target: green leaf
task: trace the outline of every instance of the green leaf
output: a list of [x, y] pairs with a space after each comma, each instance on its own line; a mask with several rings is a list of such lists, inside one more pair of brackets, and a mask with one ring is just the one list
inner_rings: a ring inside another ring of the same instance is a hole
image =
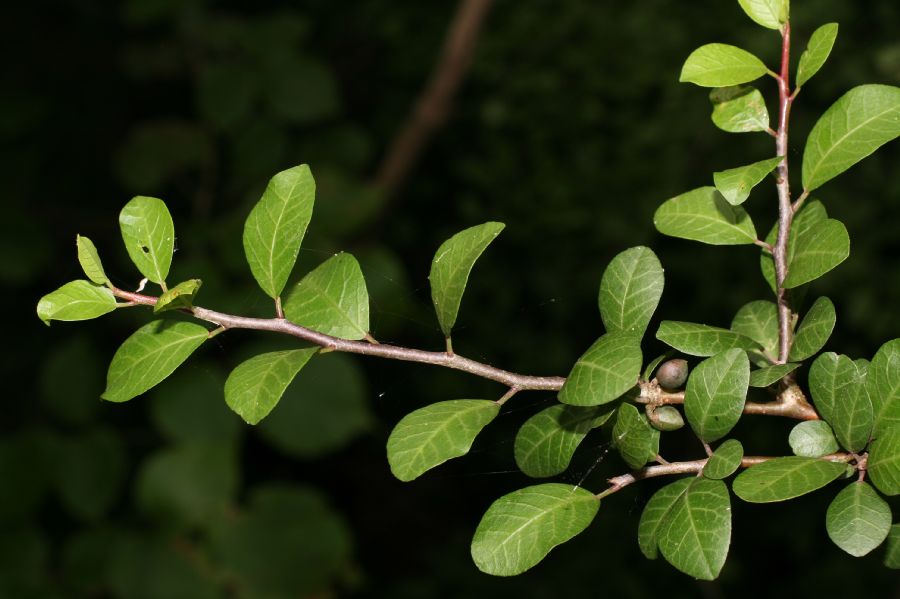
[[834, 306], [830, 299], [824, 296], [818, 298], [813, 304], [801, 322], [795, 335], [788, 359], [795, 361], [803, 361], [814, 355], [822, 349], [833, 331], [836, 321], [836, 314]]
[[894, 426], [882, 430], [870, 446], [867, 466], [867, 470], [872, 482], [882, 493], [891, 496], [900, 494], [900, 427]]
[[887, 551], [883, 562], [886, 567], [894, 569], [900, 569], [900, 523], [891, 526], [887, 540]]
[[655, 358], [645, 366], [642, 374], [641, 379], [645, 381], [649, 381], [656, 370], [663, 362], [671, 357], [675, 352], [671, 350]]
[[[827, 211], [820, 201], [814, 200], [806, 203], [794, 218], [790, 233], [787, 250], [787, 264], [791, 265], [798, 243], [809, 245], [808, 238], [812, 236], [816, 227], [827, 221]], [[774, 262], [771, 254], [764, 250], [761, 253], [761, 269], [764, 276], [774, 293], [776, 287]], [[772, 228], [767, 236], [765, 241], [771, 245], [776, 243], [778, 228], [777, 222]]]
[[694, 479], [690, 478], [682, 478], [659, 489], [651, 498], [646, 505], [642, 513], [638, 528], [638, 541], [640, 549], [644, 556], [649, 559], [656, 559], [658, 552], [658, 534], [663, 524], [667, 522], [667, 518]]
[[165, 292], [159, 297], [153, 309], [154, 313], [158, 313], [169, 310], [188, 309], [193, 307], [193, 299], [202, 284], [201, 279], [190, 279], [179, 284]]
[[166, 378], [196, 350], [208, 337], [208, 330], [204, 327], [195, 323], [166, 320], [155, 320], [141, 327], [124, 342], [116, 352], [109, 367], [107, 378], [107, 387], [101, 397], [109, 401], [123, 402], [142, 394]]
[[783, 25], [787, 22], [789, 15], [789, 0], [738, 0], [741, 7], [752, 20], [761, 26], [775, 30], [780, 30]]
[[713, 245], [734, 245], [753, 244], [757, 238], [755, 228], [749, 216], [743, 208], [730, 205], [714, 187], [702, 187], [668, 200], [659, 207], [654, 216], [654, 223], [658, 231], [669, 236], [698, 241]]
[[817, 420], [802, 422], [793, 427], [789, 435], [789, 444], [794, 454], [801, 457], [817, 458], [838, 451], [839, 447], [831, 427], [826, 421]]
[[280, 296], [294, 266], [313, 211], [316, 186], [308, 165], [303, 164], [278, 173], [270, 180], [261, 198], [249, 214], [243, 230], [243, 244], [246, 257], [253, 275], [264, 292], [274, 299]]
[[49, 326], [51, 320], [68, 321], [78, 321], [96, 318], [116, 309], [116, 301], [114, 296], [108, 288], [95, 285], [85, 280], [77, 280], [68, 283], [41, 298], [37, 305], [37, 315], [43, 322]]
[[445, 337], [450, 337], [452, 329], [456, 321], [462, 297], [471, 271], [475, 262], [489, 245], [505, 227], [504, 223], [488, 222], [464, 230], [454, 235], [439, 247], [433, 259], [429, 276], [432, 298], [440, 325]]
[[839, 404], [856, 395], [865, 383], [862, 374], [852, 360], [846, 356], [829, 352], [820, 355], [813, 363], [809, 372], [809, 386], [813, 402], [823, 419], [834, 425], [840, 421], [839, 414]]
[[726, 560], [731, 538], [731, 507], [727, 488], [722, 481], [702, 478], [694, 478], [666, 515], [658, 531], [658, 545], [665, 559], [680, 571], [699, 579], [712, 580], [717, 577]]
[[612, 433], [612, 442], [616, 447], [625, 462], [633, 469], [638, 469], [642, 467], [659, 453], [659, 442], [660, 432], [651, 426], [645, 417], [632, 404], [624, 403], [618, 407], [616, 420]]
[[120, 213], [119, 218], [120, 230], [129, 256], [143, 276], [155, 283], [162, 285], [167, 277], [173, 256], [175, 235], [172, 218], [164, 202], [157, 198], [138, 196], [127, 203]]
[[900, 339], [894, 339], [883, 344], [873, 358], [868, 373], [866, 385], [873, 409], [874, 427], [874, 434], [877, 435], [889, 428], [900, 426]]
[[718, 43], [713, 43], [702, 46], [691, 53], [683, 65], [679, 81], [693, 83], [705, 87], [717, 87], [732, 86], [752, 81], [766, 74], [768, 70], [764, 63], [752, 54], [740, 48], [730, 45]]
[[740, 348], [746, 350], [758, 349], [758, 345], [751, 339], [745, 336], [729, 330], [701, 324], [677, 321], [662, 321], [656, 333], [656, 338], [681, 352], [689, 355], [705, 357], [714, 355], [733, 348]]
[[735, 494], [745, 501], [753, 503], [765, 503], [783, 501], [795, 498], [823, 487], [844, 474], [847, 468], [843, 462], [834, 462], [813, 458], [791, 456], [771, 459], [751, 467], [740, 474], [735, 480], [732, 487]]
[[710, 100], [713, 105], [713, 110], [711, 116], [713, 123], [723, 131], [735, 133], [768, 131], [770, 127], [769, 116], [763, 96], [758, 90], [751, 86], [735, 86], [714, 89], [710, 94]]
[[738, 206], [749, 198], [751, 190], [765, 179], [782, 161], [782, 157], [774, 157], [744, 166], [713, 173], [715, 187], [731, 205]]
[[581, 406], [592, 406], [608, 403], [616, 399], [637, 384], [640, 374], [642, 359], [639, 336], [633, 333], [623, 331], [608, 333], [602, 336], [580, 357], [570, 372], [558, 395], [559, 400], [565, 404]]
[[710, 457], [703, 469], [703, 476], [709, 479], [723, 479], [731, 475], [740, 467], [744, 452], [743, 448], [739, 440], [733, 439], [729, 439], [721, 444]]
[[95, 246], [89, 238], [77, 234], [76, 239], [77, 254], [79, 262], [87, 277], [94, 283], [98, 285], [105, 285], [109, 282], [102, 265], [99, 255]]
[[733, 319], [731, 325], [731, 330], [755, 341], [771, 356], [777, 356], [779, 339], [778, 326], [777, 306], [771, 301], [758, 300], [749, 303], [740, 308]]
[[749, 386], [757, 388], [763, 388], [773, 384], [792, 372], [797, 369], [800, 365], [799, 363], [785, 363], [787, 364], [774, 365], [765, 367], [755, 370], [750, 373]]
[[652, 250], [646, 247], [639, 246], [627, 250], [617, 255], [606, 268], [601, 281], [598, 301], [602, 320], [607, 331], [630, 331], [643, 336], [662, 295], [664, 284], [664, 271], [658, 259]]
[[833, 416], [832, 426], [839, 442], [845, 449], [855, 452], [859, 452], [868, 444], [873, 431], [874, 419], [872, 402], [866, 385], [870, 366], [866, 360], [856, 360], [854, 364], [856, 371], [855, 381], [843, 398], [836, 405]]
[[387, 455], [391, 470], [395, 477], [406, 482], [413, 480], [428, 470], [453, 458], [466, 455], [479, 432], [497, 416], [500, 407], [496, 402], [485, 400], [451, 400], [433, 404], [410, 413], [397, 424], [391, 433], [387, 443]]
[[264, 353], [241, 363], [231, 372], [226, 381], [224, 391], [226, 404], [249, 424], [255, 425], [268, 415], [281, 398], [285, 390], [297, 374], [316, 352], [318, 348], [311, 348]]
[[808, 235], [798, 237], [791, 255], [788, 270], [788, 275], [784, 283], [785, 288], [794, 288], [818, 278], [833, 269], [840, 264], [850, 255], [850, 241], [848, 233], [844, 225], [840, 221], [829, 219], [824, 222], [815, 225]]
[[528, 476], [537, 478], [554, 476], [563, 472], [568, 468], [574, 453], [589, 431], [604, 424], [615, 412], [610, 408], [600, 406], [587, 408], [557, 404], [539, 412], [527, 420], [520, 428], [515, 438], [514, 453], [517, 466]]
[[816, 74], [824, 64], [830, 55], [838, 33], [838, 23], [829, 23], [819, 27], [813, 32], [806, 49], [801, 55], [797, 72], [796, 83], [798, 88], [802, 86]]
[[859, 86], [849, 91], [830, 107], [817, 122], [808, 136], [803, 156], [802, 177], [804, 190], [811, 191], [850, 168], [885, 144], [900, 136], [900, 88], [892, 86], [872, 84]]
[[836, 545], [854, 557], [860, 557], [869, 553], [881, 544], [887, 537], [891, 528], [891, 511], [889, 506], [867, 483], [859, 481], [852, 483], [839, 492], [827, 509], [826, 518], [826, 529], [829, 536]]
[[548, 483], [525, 488], [511, 493], [496, 500], [485, 513], [476, 530], [471, 547], [471, 555], [480, 571], [499, 576], [512, 576], [522, 573], [537, 564], [556, 546], [569, 540], [584, 530], [593, 521], [601, 502], [590, 492], [570, 484]]
[[688, 380], [684, 401], [685, 414], [691, 426], [699, 438], [708, 443], [724, 437], [740, 419], [745, 404], [749, 381], [750, 372], [749, 360], [745, 351], [735, 347], [705, 360], [695, 367]]
[[301, 326], [336, 337], [354, 340], [363, 339], [369, 332], [369, 300], [365, 280], [358, 262], [351, 254], [339, 253], [326, 261], [305, 276], [291, 291], [284, 304], [285, 317], [290, 321]]

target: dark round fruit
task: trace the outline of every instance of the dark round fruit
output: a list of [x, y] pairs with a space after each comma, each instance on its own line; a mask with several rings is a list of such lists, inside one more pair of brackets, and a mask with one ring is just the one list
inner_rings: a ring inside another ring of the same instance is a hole
[[684, 385], [688, 377], [689, 368], [686, 360], [682, 359], [671, 359], [660, 365], [656, 373], [656, 378], [660, 386], [665, 389], [672, 390], [680, 388]]

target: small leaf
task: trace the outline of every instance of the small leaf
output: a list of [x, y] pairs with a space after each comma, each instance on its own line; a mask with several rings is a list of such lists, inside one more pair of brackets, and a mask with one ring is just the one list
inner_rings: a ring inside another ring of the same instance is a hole
[[387, 454], [391, 470], [395, 477], [404, 482], [411, 481], [430, 469], [450, 459], [464, 455], [468, 452], [478, 433], [497, 416], [500, 407], [496, 402], [485, 400], [467, 400], [463, 399], [439, 402], [417, 410], [404, 417], [393, 429], [387, 443]]
[[883, 563], [887, 567], [893, 569], [900, 569], [900, 523], [891, 526], [887, 540], [887, 549]]
[[782, 157], [774, 157], [744, 166], [713, 173], [715, 187], [730, 204], [734, 206], [742, 204], [749, 196], [752, 189], [764, 180], [766, 176], [774, 170], [782, 161]]
[[750, 373], [749, 386], [756, 388], [763, 388], [773, 384], [792, 372], [797, 369], [800, 365], [799, 363], [785, 363], [787, 364], [773, 365], [755, 370]]
[[95, 285], [88, 281], [82, 280], [76, 280], [68, 283], [41, 298], [37, 306], [37, 315], [43, 322], [49, 326], [51, 320], [68, 321], [77, 321], [93, 319], [110, 312], [116, 309], [116, 301], [114, 296], [108, 288]]
[[717, 88], [710, 93], [710, 100], [713, 105], [712, 120], [715, 125], [723, 131], [735, 133], [768, 131], [770, 127], [769, 116], [763, 96], [759, 91], [751, 86], [735, 86], [729, 87]]
[[625, 462], [633, 469], [638, 469], [642, 467], [659, 453], [659, 442], [660, 432], [651, 426], [645, 417], [631, 404], [623, 403], [618, 407], [616, 420], [612, 433], [612, 442], [616, 447]]
[[652, 250], [641, 245], [627, 250], [617, 255], [606, 268], [601, 281], [598, 301], [602, 319], [607, 332], [630, 331], [643, 336], [662, 295], [664, 284], [664, 271], [658, 259]]
[[844, 261], [850, 254], [850, 241], [848, 233], [844, 225], [839, 221], [830, 218], [824, 222], [815, 225], [809, 234], [797, 238], [789, 264], [788, 275], [784, 283], [785, 288], [794, 288], [818, 278], [833, 269]]
[[285, 317], [290, 321], [301, 326], [336, 337], [354, 340], [363, 339], [369, 332], [369, 300], [365, 280], [358, 262], [351, 254], [340, 253], [327, 260], [305, 276], [291, 291], [284, 304]]
[[840, 462], [833, 462], [812, 458], [791, 456], [772, 459], [753, 466], [741, 473], [735, 480], [732, 487], [735, 494], [745, 501], [753, 503], [765, 503], [783, 501], [795, 498], [823, 487], [844, 474], [847, 466]]
[[770, 356], [777, 356], [779, 339], [778, 326], [777, 306], [771, 301], [758, 300], [749, 303], [740, 308], [733, 319], [731, 325], [731, 330], [757, 342]]
[[702, 187], [668, 200], [659, 207], [654, 216], [654, 223], [658, 231], [669, 236], [698, 241], [713, 245], [734, 245], [753, 244], [757, 238], [755, 228], [749, 216], [743, 208], [730, 205], [714, 187]]
[[695, 477], [667, 514], [658, 532], [659, 547], [666, 560], [679, 570], [693, 577], [711, 581], [717, 577], [725, 562], [731, 538], [731, 507], [727, 488], [722, 481]]
[[883, 344], [873, 358], [868, 373], [866, 385], [873, 409], [874, 427], [873, 431], [876, 436], [887, 429], [900, 426], [900, 339], [894, 339]]
[[838, 451], [839, 447], [831, 427], [827, 422], [817, 420], [802, 422], [793, 427], [789, 435], [789, 444], [794, 454], [801, 457], [817, 458]]
[[667, 521], [667, 517], [694, 479], [690, 478], [682, 478], [659, 489], [649, 500], [642, 513], [638, 528], [638, 542], [641, 551], [647, 559], [656, 559], [658, 552], [658, 533], [663, 524]]
[[892, 496], [900, 494], [900, 427], [894, 426], [882, 431], [870, 446], [867, 466], [867, 470], [872, 482], [880, 491], [886, 495]]
[[485, 513], [476, 530], [471, 547], [471, 555], [480, 571], [499, 576], [512, 576], [522, 573], [537, 564], [556, 546], [569, 540], [584, 530], [593, 521], [601, 502], [590, 492], [570, 484], [548, 483], [525, 488], [511, 493], [496, 500]]
[[738, 0], [741, 7], [750, 18], [758, 24], [764, 27], [776, 30], [780, 30], [784, 23], [788, 20], [789, 12], [789, 0]]
[[439, 247], [433, 259], [429, 276], [432, 298], [440, 325], [445, 337], [450, 337], [470, 273], [476, 261], [488, 246], [506, 226], [501, 222], [488, 222], [464, 230], [454, 235]]
[[599, 406], [586, 408], [556, 404], [539, 412], [527, 420], [520, 428], [515, 438], [514, 453], [517, 466], [528, 476], [537, 478], [554, 476], [563, 472], [568, 468], [574, 453], [589, 431], [604, 424], [615, 412], [610, 408]]
[[797, 72], [796, 85], [800, 88], [817, 73], [829, 57], [836, 39], [838, 31], [838, 23], [829, 23], [819, 27], [813, 32], [806, 49], [801, 55]]
[[138, 196], [127, 203], [120, 213], [119, 218], [120, 230], [129, 256], [144, 277], [157, 284], [163, 284], [168, 274], [174, 250], [175, 233], [172, 218], [164, 202], [157, 198]]
[[708, 443], [719, 439], [726, 435], [740, 419], [745, 404], [749, 381], [749, 360], [745, 351], [737, 348], [725, 351], [705, 360], [695, 367], [688, 380], [684, 401], [685, 414], [691, 426], [699, 438]]
[[94, 283], [98, 285], [105, 285], [109, 282], [102, 265], [99, 255], [95, 246], [89, 238], [77, 234], [76, 239], [77, 254], [79, 262], [87, 277]]
[[732, 86], [752, 81], [766, 74], [768, 70], [764, 63], [752, 54], [740, 48], [726, 44], [714, 43], [702, 46], [691, 53], [683, 65], [679, 81], [693, 83], [705, 87], [717, 87]]
[[154, 313], [158, 313], [169, 310], [176, 310], [184, 308], [192, 308], [194, 297], [202, 284], [201, 279], [190, 279], [179, 284], [165, 292], [159, 297], [153, 309]]
[[735, 439], [729, 439], [721, 444], [710, 457], [703, 469], [703, 476], [709, 479], [723, 479], [731, 475], [740, 467], [744, 452], [741, 443]]
[[811, 191], [850, 168], [885, 144], [900, 136], [900, 87], [872, 84], [859, 86], [849, 91], [830, 107], [817, 122], [808, 136], [803, 158], [802, 177], [804, 190]]
[[813, 402], [823, 419], [830, 423], [834, 423], [838, 420], [837, 416], [838, 404], [857, 392], [857, 387], [864, 383], [856, 366], [851, 359], [846, 356], [829, 352], [820, 355], [813, 363], [809, 372], [809, 386]]
[[308, 165], [304, 164], [280, 172], [271, 178], [261, 198], [251, 211], [245, 223], [243, 233], [243, 246], [252, 274], [264, 292], [274, 299], [280, 296], [294, 266], [312, 214], [315, 197], [316, 185]]
[[209, 336], [206, 328], [196, 323], [165, 320], [155, 320], [141, 327], [124, 342], [116, 352], [109, 367], [107, 378], [107, 387], [101, 397], [109, 401], [123, 402], [142, 394], [166, 378], [196, 350]]
[[259, 355], [243, 362], [230, 373], [226, 381], [224, 391], [226, 404], [249, 424], [255, 425], [268, 415], [280, 400], [285, 390], [302, 368], [317, 351], [316, 348], [270, 352]]
[[826, 518], [826, 529], [829, 536], [836, 545], [854, 557], [860, 557], [869, 553], [881, 544], [887, 537], [891, 528], [891, 511], [889, 506], [866, 482], [853, 482], [838, 493], [827, 509]]
[[602, 336], [580, 357], [570, 372], [558, 396], [561, 402], [569, 405], [586, 406], [601, 405], [615, 400], [637, 384], [642, 362], [639, 336], [629, 332], [612, 332]]
[[758, 349], [758, 344], [748, 337], [726, 329], [700, 324], [677, 321], [662, 321], [656, 333], [656, 338], [681, 352], [689, 355], [705, 357], [714, 355], [733, 348], [740, 348], [746, 350]]
[[833, 331], [836, 321], [836, 314], [834, 306], [830, 299], [826, 297], [819, 297], [813, 304], [801, 322], [796, 334], [790, 352], [789, 359], [793, 361], [803, 361], [814, 355], [822, 349]]

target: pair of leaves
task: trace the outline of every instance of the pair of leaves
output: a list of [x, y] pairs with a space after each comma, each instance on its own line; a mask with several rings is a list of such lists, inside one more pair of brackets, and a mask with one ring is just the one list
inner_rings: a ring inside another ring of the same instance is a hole
[[753, 244], [757, 239], [756, 229], [751, 219], [743, 208], [731, 205], [715, 187], [702, 187], [667, 200], [657, 210], [654, 216], [654, 224], [659, 232], [674, 237], [698, 241], [713, 245], [736, 245]]

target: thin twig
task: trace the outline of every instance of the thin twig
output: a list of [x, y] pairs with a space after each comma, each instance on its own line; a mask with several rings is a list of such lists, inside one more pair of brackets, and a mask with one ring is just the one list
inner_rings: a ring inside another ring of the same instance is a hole
[[[780, 391], [775, 400], [771, 402], [762, 403], [747, 401], [744, 406], [743, 413], [755, 415], [778, 416], [802, 420], [816, 420], [820, 419], [819, 415], [796, 384], [790, 384]], [[685, 391], [679, 391], [671, 392], [661, 389], [656, 382], [639, 382], [641, 389], [640, 394], [633, 400], [638, 403], [657, 405], [676, 404], [685, 404]]]

